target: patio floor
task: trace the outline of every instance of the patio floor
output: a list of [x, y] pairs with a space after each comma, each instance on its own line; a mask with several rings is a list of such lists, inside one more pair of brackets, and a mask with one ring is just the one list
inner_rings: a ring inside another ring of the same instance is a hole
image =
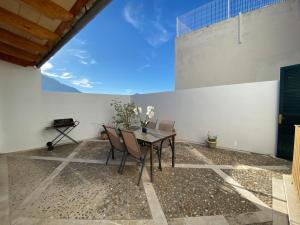
[[149, 183], [149, 166], [144, 172], [140, 187], [136, 185], [139, 169], [134, 162], [129, 160], [123, 175], [116, 173], [121, 155], [116, 153], [116, 159], [109, 162], [109, 166], [105, 166], [105, 159], [110, 146], [108, 142], [92, 140], [75, 145], [70, 144], [57, 147], [53, 152], [48, 152], [44, 149], [10, 154], [0, 156], [1, 172], [0, 199], [8, 199], [8, 201], [0, 201], [0, 215], [8, 214], [12, 225], [35, 225], [58, 224], [87, 225], [123, 224], [130, 225], [144, 224], [175, 225], [200, 225], [204, 224], [219, 225], [262, 225], [279, 224], [272, 221], [282, 220], [285, 215], [273, 210], [274, 206], [274, 193], [278, 192], [279, 185], [283, 185], [282, 174], [290, 174], [290, 163], [284, 160], [258, 154], [237, 152], [218, 149], [213, 150], [196, 144], [182, 143], [176, 143], [176, 168], [171, 168], [171, 150], [163, 149], [163, 171], [158, 171], [157, 166], [157, 160], [155, 156], [154, 183]]

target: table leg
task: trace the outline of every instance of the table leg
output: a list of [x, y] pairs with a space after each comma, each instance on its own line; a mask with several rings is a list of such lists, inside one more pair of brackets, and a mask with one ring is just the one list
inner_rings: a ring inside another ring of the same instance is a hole
[[114, 160], [115, 159], [114, 154], [114, 149], [113, 147], [111, 151], [112, 153], [112, 159]]
[[175, 165], [175, 136], [172, 136], [172, 146], [171, 144], [172, 152], [172, 167], [176, 166]]
[[150, 153], [150, 179], [152, 183], [153, 181], [153, 144], [151, 144]]

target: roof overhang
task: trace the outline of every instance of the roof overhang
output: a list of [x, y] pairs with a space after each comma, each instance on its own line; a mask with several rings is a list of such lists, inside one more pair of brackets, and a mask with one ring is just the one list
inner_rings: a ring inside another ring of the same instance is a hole
[[6, 61], [23, 66], [34, 66], [39, 67], [48, 60], [88, 23], [112, 0], [22, 0], [5, 0], [0, 2], [0, 59]]

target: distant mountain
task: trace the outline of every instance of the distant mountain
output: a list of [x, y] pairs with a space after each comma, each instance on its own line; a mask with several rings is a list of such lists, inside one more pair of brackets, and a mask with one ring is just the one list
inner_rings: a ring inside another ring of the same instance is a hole
[[58, 81], [48, 76], [44, 75], [42, 77], [42, 90], [46, 91], [57, 92], [70, 92], [81, 93], [80, 91], [75, 88], [72, 87], [65, 84], [61, 83]]

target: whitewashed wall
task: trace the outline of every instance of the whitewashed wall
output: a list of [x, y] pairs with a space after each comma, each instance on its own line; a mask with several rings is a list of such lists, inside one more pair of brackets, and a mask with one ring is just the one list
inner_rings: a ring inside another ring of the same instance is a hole
[[139, 95], [132, 96], [131, 100], [137, 104], [142, 106], [151, 105], [155, 106], [158, 119], [170, 119], [176, 121], [176, 129], [178, 134], [178, 138], [188, 140], [194, 142], [203, 143], [208, 132], [218, 135], [219, 146], [222, 147], [241, 150], [274, 155], [276, 147], [277, 124], [276, 120], [277, 116], [278, 100], [278, 81], [270, 81], [266, 82], [261, 82], [212, 87], [183, 90], [179, 90], [175, 92]]
[[47, 141], [51, 140], [56, 134], [55, 133], [44, 129], [52, 120], [58, 118], [73, 117], [81, 122], [80, 126], [73, 131], [71, 136], [79, 140], [96, 137], [99, 132], [100, 124], [104, 122], [109, 122], [113, 113], [110, 106], [111, 100], [116, 97], [120, 97], [124, 102], [130, 102], [130, 96], [101, 95], [66, 93], [46, 93], [41, 91], [41, 75], [39, 69], [21, 67], [0, 61], [0, 92], [1, 96], [0, 101], [0, 153], [43, 147]]
[[[176, 39], [176, 89], [184, 89], [233, 84], [244, 83], [279, 80], [280, 68], [288, 65], [300, 64], [300, 0], [288, 0], [287, 2], [267, 7], [242, 15], [239, 30], [239, 21], [238, 17], [227, 20], [196, 31]], [[241, 38], [239, 43], [239, 33]]]

